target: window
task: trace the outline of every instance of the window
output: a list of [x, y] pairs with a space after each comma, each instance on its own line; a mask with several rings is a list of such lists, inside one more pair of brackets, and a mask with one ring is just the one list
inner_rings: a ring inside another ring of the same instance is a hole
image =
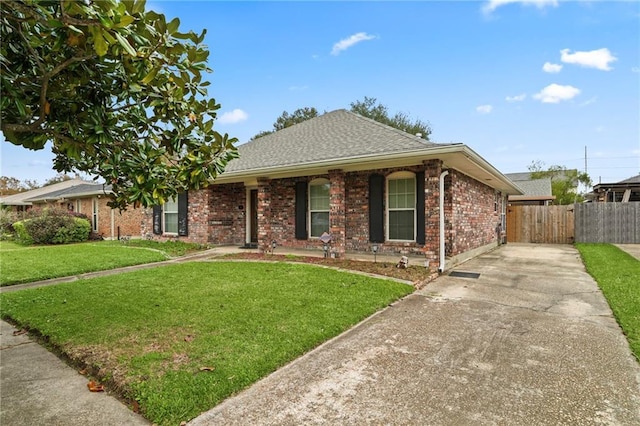
[[309, 209], [311, 237], [319, 237], [325, 232], [329, 232], [329, 217], [330, 203], [329, 192], [330, 184], [327, 179], [316, 179], [311, 182], [309, 186]]
[[177, 234], [178, 232], [178, 204], [175, 199], [165, 202], [163, 210], [163, 215], [164, 233]]
[[165, 234], [184, 236], [188, 236], [188, 192], [180, 192], [176, 199], [171, 200], [161, 205], [157, 205], [153, 206], [152, 230], [153, 234], [160, 235]]
[[387, 202], [388, 209], [387, 220], [387, 230], [388, 234], [387, 239], [390, 240], [415, 241], [416, 237], [415, 233], [416, 225], [416, 179], [414, 174], [409, 172], [401, 172], [390, 175], [388, 179]]
[[98, 199], [93, 197], [92, 202], [92, 228], [93, 232], [98, 232]]

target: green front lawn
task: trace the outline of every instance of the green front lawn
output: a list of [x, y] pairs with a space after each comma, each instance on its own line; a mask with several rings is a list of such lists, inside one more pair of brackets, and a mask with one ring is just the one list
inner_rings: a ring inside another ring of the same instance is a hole
[[592, 244], [580, 243], [575, 245], [580, 252], [587, 270], [597, 282], [605, 296], [618, 322], [626, 335], [633, 353], [640, 361], [640, 261], [611, 244]]
[[97, 271], [166, 260], [170, 257], [184, 254], [189, 251], [197, 249], [199, 245], [180, 243], [163, 243], [141, 240], [132, 240], [125, 244], [119, 241], [105, 241], [63, 245], [33, 246], [24, 246], [5, 241], [0, 241], [0, 285], [4, 286]]
[[405, 284], [303, 264], [248, 262], [189, 262], [128, 273], [3, 294], [0, 306], [1, 315], [34, 330], [80, 365], [86, 364], [115, 390], [131, 401], [137, 401], [143, 414], [155, 424], [175, 425], [194, 417], [325, 341], [337, 335], [393, 301], [412, 292], [414, 287]]

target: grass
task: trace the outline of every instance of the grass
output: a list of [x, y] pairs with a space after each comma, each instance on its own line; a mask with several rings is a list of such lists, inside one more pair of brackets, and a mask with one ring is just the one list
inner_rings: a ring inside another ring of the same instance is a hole
[[626, 335], [633, 353], [640, 361], [640, 262], [629, 254], [610, 244], [591, 244], [582, 243], [576, 244], [588, 272], [597, 282], [608, 302], [618, 322]]
[[105, 241], [63, 245], [31, 246], [24, 246], [6, 241], [0, 241], [0, 286], [5, 286], [79, 274], [128, 266], [166, 260], [170, 257], [180, 256], [190, 251], [198, 249], [200, 245], [177, 242], [160, 243], [151, 241], [139, 240], [132, 240], [125, 244], [118, 241]]
[[0, 312], [3, 318], [9, 318], [21, 326], [35, 330], [80, 366], [85, 364], [125, 398], [138, 404], [143, 415], [158, 425], [174, 425], [194, 417], [325, 341], [337, 335], [393, 301], [413, 291], [413, 287], [400, 283], [303, 264], [250, 262], [191, 262], [27, 290], [1, 295]]

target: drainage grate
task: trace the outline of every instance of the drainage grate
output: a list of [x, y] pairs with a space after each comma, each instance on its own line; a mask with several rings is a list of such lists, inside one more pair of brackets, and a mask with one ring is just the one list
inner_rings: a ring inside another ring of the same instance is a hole
[[453, 277], [470, 278], [476, 279], [480, 277], [480, 273], [470, 272], [457, 271], [453, 271], [448, 275]]

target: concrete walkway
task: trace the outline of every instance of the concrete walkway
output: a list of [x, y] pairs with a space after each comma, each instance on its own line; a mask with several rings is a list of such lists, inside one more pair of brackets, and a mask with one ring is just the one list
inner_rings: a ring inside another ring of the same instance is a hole
[[533, 424], [537, 425], [580, 424], [640, 425], [640, 368], [597, 285], [585, 271], [576, 250], [572, 246], [508, 244], [459, 266], [456, 270], [479, 274], [478, 278], [441, 277], [431, 284], [283, 368], [192, 421], [191, 425], [398, 424], [460, 425]]
[[0, 425], [24, 426], [41, 425], [81, 426], [92, 425], [149, 425], [150, 423], [114, 398], [105, 393], [89, 393], [87, 386], [88, 380], [37, 343], [30, 339], [26, 334], [14, 335], [17, 329], [0, 320]]
[[626, 252], [637, 259], [640, 260], [640, 244], [615, 244], [617, 247]]

